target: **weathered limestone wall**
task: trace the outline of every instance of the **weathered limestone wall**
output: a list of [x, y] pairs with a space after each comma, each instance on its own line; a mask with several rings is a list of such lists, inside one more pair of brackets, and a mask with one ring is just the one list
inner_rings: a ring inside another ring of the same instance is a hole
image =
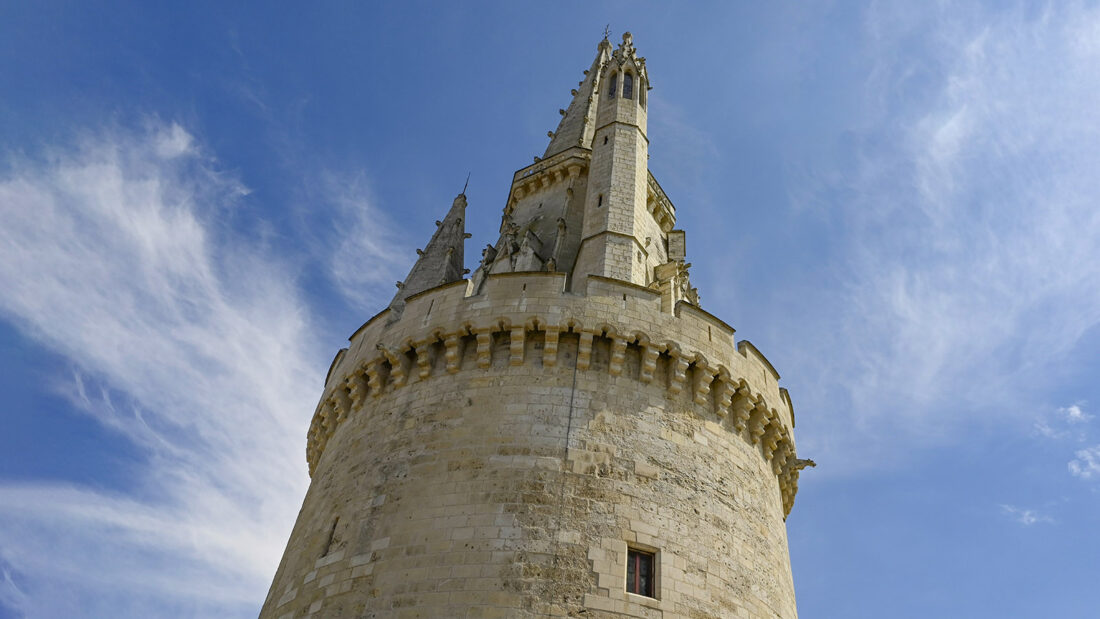
[[[590, 277], [585, 295], [564, 293], [564, 274], [520, 273], [489, 277], [480, 296], [466, 297], [462, 284], [443, 286], [410, 298], [401, 319], [389, 324], [386, 311], [363, 326], [334, 364], [310, 432], [308, 452], [313, 481], [260, 617], [491, 617], [582, 616], [795, 618], [796, 614], [784, 522], [798, 484], [790, 402], [771, 366], [748, 342], [735, 347], [731, 328], [698, 308], [680, 303], [677, 314], [661, 313], [658, 293], [622, 282]], [[658, 552], [658, 600], [625, 593], [627, 544]]]

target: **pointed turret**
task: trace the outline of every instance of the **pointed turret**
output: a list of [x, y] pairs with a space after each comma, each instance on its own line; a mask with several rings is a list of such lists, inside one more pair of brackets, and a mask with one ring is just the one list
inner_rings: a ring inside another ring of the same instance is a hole
[[436, 222], [437, 228], [427, 246], [423, 250], [417, 249], [418, 259], [403, 282], [398, 282], [398, 290], [390, 304], [391, 310], [399, 311], [403, 308], [405, 299], [420, 292], [444, 284], [462, 280], [465, 273], [464, 264], [464, 239], [471, 237], [464, 229], [467, 201], [464, 191], [455, 198], [451, 207], [444, 219]]
[[563, 117], [556, 131], [552, 132], [552, 139], [544, 154], [543, 159], [575, 146], [590, 148], [595, 127], [596, 111], [599, 99], [601, 68], [611, 57], [612, 47], [606, 37], [599, 43], [597, 54], [589, 70], [585, 70], [585, 77], [580, 83], [577, 89], [572, 90], [573, 98], [567, 109], [561, 111]]
[[663, 262], [647, 239], [664, 238], [668, 233], [657, 226], [649, 209], [649, 185], [646, 93], [650, 85], [644, 57], [637, 56], [631, 33], [625, 32], [621, 43], [601, 69], [600, 86], [601, 95], [596, 108], [596, 122], [584, 210], [583, 241], [573, 272], [574, 281], [581, 281], [589, 275], [614, 278], [644, 286], [652, 283], [652, 267]]

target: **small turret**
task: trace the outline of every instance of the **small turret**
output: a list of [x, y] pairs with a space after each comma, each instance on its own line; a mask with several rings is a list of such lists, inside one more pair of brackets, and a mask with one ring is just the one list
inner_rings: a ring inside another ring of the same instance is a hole
[[651, 222], [653, 218], [647, 210], [649, 190], [646, 93], [650, 85], [644, 57], [637, 56], [631, 33], [623, 33], [622, 42], [601, 68], [600, 92], [591, 151], [591, 163], [584, 206], [583, 240], [573, 273], [574, 282], [581, 281], [588, 275], [609, 277], [645, 286], [651, 283], [652, 271], [656, 261], [645, 244], [646, 237], [664, 237]]
[[389, 306], [394, 313], [399, 315], [403, 309], [405, 299], [420, 292], [444, 284], [462, 280], [466, 272], [464, 268], [464, 240], [472, 235], [465, 232], [465, 211], [467, 200], [463, 190], [454, 200], [450, 209], [444, 219], [436, 222], [437, 228], [427, 246], [423, 250], [417, 249], [418, 258], [405, 280], [397, 284], [398, 290]]

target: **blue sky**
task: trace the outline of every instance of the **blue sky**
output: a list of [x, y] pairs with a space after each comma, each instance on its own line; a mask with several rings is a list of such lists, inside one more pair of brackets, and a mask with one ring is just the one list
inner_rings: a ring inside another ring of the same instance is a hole
[[801, 617], [1094, 617], [1100, 601], [1100, 246], [1100, 10], [1095, 3], [625, 3], [290, 3], [257, 5], [39, 2], [0, 5], [0, 527], [0, 617], [250, 617], [258, 612], [305, 490], [304, 435], [332, 355], [364, 320], [383, 307], [469, 173], [469, 256], [492, 239], [512, 173], [541, 152], [604, 29], [632, 31], [651, 72], [650, 167], [675, 203], [704, 308], [725, 319], [769, 356], [795, 400], [799, 453], [820, 465], [805, 472], [787, 529]]

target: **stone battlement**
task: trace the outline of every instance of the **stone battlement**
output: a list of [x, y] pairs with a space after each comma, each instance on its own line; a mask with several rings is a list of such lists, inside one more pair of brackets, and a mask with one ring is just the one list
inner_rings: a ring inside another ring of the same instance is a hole
[[[681, 301], [672, 313], [662, 311], [661, 292], [608, 278], [589, 277], [584, 294], [565, 292], [565, 274], [529, 272], [490, 275], [477, 296], [468, 296], [466, 281], [454, 282], [408, 297], [402, 314], [395, 318], [388, 309], [375, 316], [352, 335], [349, 348], [341, 350], [334, 359], [323, 395], [312, 420], [307, 440], [307, 460], [312, 475], [330, 438], [344, 420], [360, 413], [373, 399], [442, 373], [506, 371], [509, 367], [531, 365], [546, 369], [569, 363], [581, 372], [608, 372], [611, 376], [632, 378], [700, 416], [716, 418], [717, 423], [755, 448], [777, 477], [785, 515], [792, 507], [803, 462], [797, 459], [792, 432], [794, 417], [789, 394], [778, 385], [779, 375], [763, 355], [747, 340], [735, 344], [733, 328], [698, 307]], [[562, 349], [574, 351], [563, 357]]]

